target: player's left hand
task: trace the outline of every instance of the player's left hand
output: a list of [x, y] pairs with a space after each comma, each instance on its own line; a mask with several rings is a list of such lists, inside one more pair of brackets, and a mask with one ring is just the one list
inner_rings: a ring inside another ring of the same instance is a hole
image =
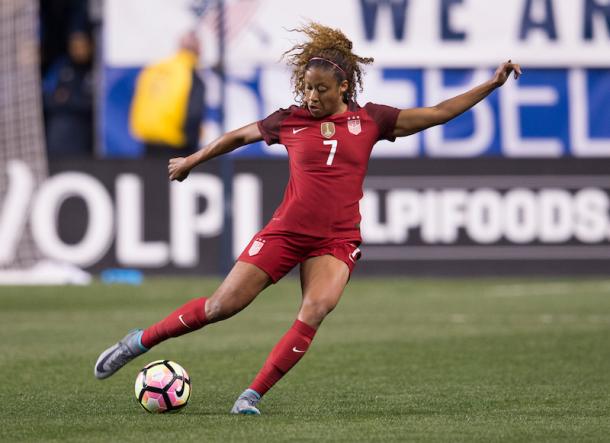
[[497, 86], [501, 86], [505, 83], [512, 72], [514, 72], [514, 78], [517, 80], [522, 73], [520, 65], [512, 62], [513, 61], [509, 60], [508, 61], [500, 65], [497, 69], [494, 75], [493, 81]]

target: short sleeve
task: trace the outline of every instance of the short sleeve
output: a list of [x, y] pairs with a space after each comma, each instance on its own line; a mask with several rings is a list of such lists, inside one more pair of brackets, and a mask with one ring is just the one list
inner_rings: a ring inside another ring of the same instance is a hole
[[262, 135], [265, 142], [269, 145], [275, 144], [280, 142], [280, 130], [282, 122], [291, 114], [291, 109], [285, 109], [281, 108], [268, 116], [264, 119], [257, 122], [257, 125]]
[[401, 110], [397, 108], [385, 105], [381, 105], [372, 103], [367, 103], [364, 108], [367, 113], [375, 122], [379, 130], [378, 140], [386, 140], [393, 141], [397, 138], [392, 135], [395, 128], [398, 116]]

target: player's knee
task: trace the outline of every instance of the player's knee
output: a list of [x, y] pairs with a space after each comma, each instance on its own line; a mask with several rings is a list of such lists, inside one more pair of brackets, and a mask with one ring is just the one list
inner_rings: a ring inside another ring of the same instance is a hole
[[322, 322], [327, 315], [336, 307], [336, 303], [332, 301], [326, 300], [305, 300], [301, 309], [301, 312], [303, 315], [309, 322], [318, 324]]

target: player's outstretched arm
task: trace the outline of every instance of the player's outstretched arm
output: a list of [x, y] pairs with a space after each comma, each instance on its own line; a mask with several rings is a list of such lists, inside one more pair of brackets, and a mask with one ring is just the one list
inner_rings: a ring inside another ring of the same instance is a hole
[[514, 78], [518, 79], [521, 74], [521, 70], [520, 65], [513, 63], [509, 61], [500, 65], [491, 79], [484, 83], [462, 94], [444, 101], [432, 107], [415, 108], [402, 110], [399, 114], [393, 135], [397, 137], [410, 135], [436, 125], [443, 124], [458, 116], [469, 109], [489, 95], [492, 91], [501, 86], [506, 82], [511, 73], [514, 73]]
[[169, 179], [174, 180], [183, 181], [194, 167], [215, 157], [232, 151], [242, 146], [259, 141], [264, 140], [256, 123], [252, 123], [241, 128], [226, 133], [213, 141], [202, 149], [194, 153], [187, 157], [172, 158], [169, 162], [168, 167]]

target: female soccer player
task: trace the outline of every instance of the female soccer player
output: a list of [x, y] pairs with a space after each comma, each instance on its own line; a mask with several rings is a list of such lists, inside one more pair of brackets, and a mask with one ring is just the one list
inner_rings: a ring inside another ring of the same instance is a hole
[[465, 93], [431, 107], [400, 110], [392, 107], [369, 103], [362, 107], [355, 102], [357, 86], [362, 91], [362, 66], [372, 63], [373, 59], [360, 57], [352, 52], [352, 44], [341, 31], [313, 23], [298, 30], [310, 37], [307, 42], [294, 47], [285, 54], [292, 69], [294, 92], [298, 104], [277, 111], [264, 119], [225, 134], [200, 151], [185, 158], [175, 158], [169, 161], [169, 179], [183, 181], [194, 167], [212, 158], [232, 151], [239, 147], [263, 140], [269, 144], [282, 143], [289, 152], [290, 177], [283, 201], [267, 225], [251, 240], [224, 281], [211, 297], [194, 298], [159, 322], [143, 330], [134, 330], [100, 355], [95, 366], [95, 376], [100, 379], [108, 377], [134, 358], [170, 337], [176, 337], [230, 317], [242, 310], [267, 286], [276, 282], [299, 263], [302, 291], [302, 302], [293, 325], [274, 347], [262, 368], [249, 387], [238, 398], [230, 412], [238, 414], [260, 414], [257, 406], [262, 396], [300, 360], [308, 349], [322, 321], [336, 307], [360, 254], [359, 207], [363, 182], [372, 148], [378, 140], [407, 136], [448, 121], [463, 113], [505, 83], [512, 71], [517, 79], [521, 73], [519, 65], [507, 62], [500, 65], [491, 79]]

